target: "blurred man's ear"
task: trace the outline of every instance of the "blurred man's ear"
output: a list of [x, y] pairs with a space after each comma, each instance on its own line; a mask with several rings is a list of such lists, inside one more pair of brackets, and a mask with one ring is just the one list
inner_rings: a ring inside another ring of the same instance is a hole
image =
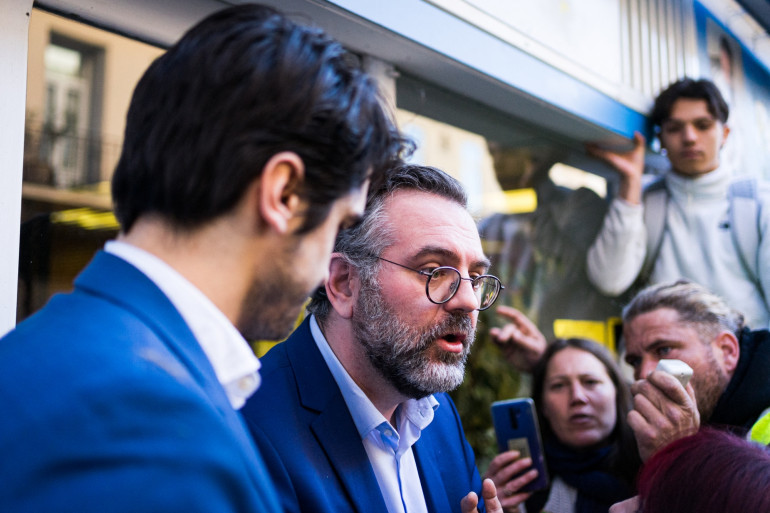
[[301, 184], [304, 179], [305, 170], [303, 160], [294, 152], [282, 152], [275, 155], [266, 163], [259, 180], [257, 210], [262, 221], [268, 228], [280, 233], [287, 233], [289, 229], [289, 222], [294, 216], [299, 214], [301, 203], [298, 193]]

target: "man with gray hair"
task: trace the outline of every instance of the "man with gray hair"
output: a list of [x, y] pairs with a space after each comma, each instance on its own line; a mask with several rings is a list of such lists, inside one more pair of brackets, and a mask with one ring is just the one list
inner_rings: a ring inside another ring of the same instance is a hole
[[[725, 301], [698, 284], [681, 280], [676, 282], [651, 286], [638, 293], [626, 307], [623, 314], [623, 334], [626, 352], [625, 359], [634, 371], [634, 409], [629, 415], [629, 421], [636, 434], [643, 459], [672, 440], [695, 432], [701, 423], [721, 427], [747, 434], [770, 405], [770, 381], [766, 378], [770, 363], [770, 333], [766, 330], [751, 331], [744, 323], [744, 316], [727, 305]], [[684, 389], [674, 377], [654, 369], [660, 359], [680, 359], [693, 368], [693, 379]]]
[[[353, 512], [382, 513], [475, 512], [479, 495], [483, 495], [488, 511], [500, 508], [493, 481], [481, 482], [472, 450], [465, 438], [457, 411], [447, 393], [463, 381], [466, 358], [473, 342], [478, 312], [492, 306], [502, 286], [497, 278], [486, 274], [489, 264], [473, 219], [467, 210], [465, 192], [457, 181], [435, 168], [407, 165], [390, 171], [382, 185], [372, 187], [362, 223], [339, 234], [325, 285], [314, 296], [308, 308], [311, 314], [288, 340], [277, 345], [262, 360], [262, 386], [243, 409], [244, 417], [263, 456], [285, 511], [312, 513]], [[532, 464], [523, 460], [513, 472], [520, 471]], [[502, 505], [508, 507], [512, 496], [506, 496]]]

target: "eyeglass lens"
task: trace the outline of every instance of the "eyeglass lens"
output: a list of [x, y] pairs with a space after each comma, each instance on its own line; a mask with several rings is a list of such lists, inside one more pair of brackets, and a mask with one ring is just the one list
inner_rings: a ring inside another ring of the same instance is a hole
[[[458, 270], [448, 267], [440, 267], [433, 271], [428, 282], [428, 291], [430, 299], [436, 303], [443, 303], [449, 301], [458, 289], [461, 282], [461, 276]], [[479, 309], [483, 310], [489, 307], [496, 299], [499, 292], [500, 285], [498, 280], [491, 276], [482, 276], [477, 278], [473, 279], [472, 283], [474, 291], [479, 302]]]

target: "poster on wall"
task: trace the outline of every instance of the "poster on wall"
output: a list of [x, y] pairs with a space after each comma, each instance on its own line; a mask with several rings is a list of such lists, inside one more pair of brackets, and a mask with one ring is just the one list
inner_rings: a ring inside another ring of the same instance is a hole
[[705, 49], [709, 76], [719, 88], [731, 109], [728, 121], [731, 131], [722, 153], [722, 159], [733, 171], [735, 175], [750, 175], [770, 180], [770, 156], [766, 150], [770, 145], [770, 71], [763, 66], [741, 45], [739, 41], [714, 19], [708, 18], [706, 22], [706, 42]]

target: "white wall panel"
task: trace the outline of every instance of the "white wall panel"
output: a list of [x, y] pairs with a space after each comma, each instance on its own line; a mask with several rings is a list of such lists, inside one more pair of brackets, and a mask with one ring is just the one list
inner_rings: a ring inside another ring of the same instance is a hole
[[0, 336], [15, 326], [18, 271], [19, 240], [25, 112], [27, 55], [27, 37], [32, 0], [0, 0], [0, 60], [3, 64], [3, 77], [0, 83], [0, 146]]
[[669, 83], [686, 74], [696, 74], [697, 64], [695, 37], [692, 27], [693, 5], [691, 0], [543, 0], [536, 2], [525, 0], [424, 0], [469, 22], [634, 108], [645, 112], [652, 97]]

